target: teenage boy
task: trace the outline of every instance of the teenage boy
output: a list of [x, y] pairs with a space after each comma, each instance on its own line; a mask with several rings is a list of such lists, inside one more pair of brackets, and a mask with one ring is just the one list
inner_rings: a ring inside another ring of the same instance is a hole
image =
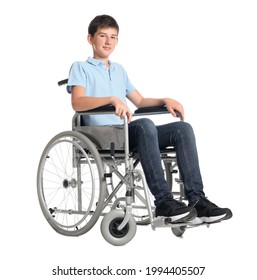
[[[111, 62], [109, 58], [117, 45], [118, 41], [119, 27], [115, 19], [107, 15], [95, 16], [88, 28], [88, 41], [93, 50], [93, 58], [89, 57], [85, 62], [74, 62], [70, 71], [67, 89], [71, 94], [72, 106], [75, 111], [84, 111], [110, 104], [115, 107], [115, 115], [97, 115], [87, 116], [84, 120], [87, 125], [119, 125], [123, 123], [122, 119], [127, 116], [129, 124], [129, 143], [131, 151], [137, 151], [151, 192], [154, 196], [156, 208], [155, 215], [159, 216], [172, 217], [172, 221], [191, 222], [193, 223], [212, 222], [231, 218], [233, 213], [227, 208], [220, 208], [205, 197], [199, 165], [194, 133], [192, 127], [187, 123], [183, 121], [169, 123], [164, 125], [156, 126], [150, 119], [144, 118], [132, 121], [132, 114], [126, 103], [126, 97], [138, 108], [164, 105], [172, 115], [176, 116], [175, 110], [179, 112], [184, 121], [184, 109], [180, 103], [170, 98], [145, 98], [139, 93], [130, 81], [126, 72], [120, 64]], [[176, 150], [178, 167], [184, 184], [185, 191], [189, 204], [187, 205], [174, 199], [165, 180], [160, 158], [160, 150], [173, 145]]]

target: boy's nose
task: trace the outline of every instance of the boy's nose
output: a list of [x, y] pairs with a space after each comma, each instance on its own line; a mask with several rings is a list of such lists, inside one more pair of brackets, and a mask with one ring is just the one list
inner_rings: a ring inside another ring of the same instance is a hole
[[105, 42], [106, 44], [110, 44], [110, 40], [109, 37], [106, 37], [106, 41]]

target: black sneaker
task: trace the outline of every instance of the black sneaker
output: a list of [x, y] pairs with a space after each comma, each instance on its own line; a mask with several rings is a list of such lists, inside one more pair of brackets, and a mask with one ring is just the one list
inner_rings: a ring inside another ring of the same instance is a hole
[[158, 205], [156, 206], [155, 215], [157, 217], [170, 217], [172, 222], [186, 222], [191, 220], [195, 218], [197, 213], [194, 207], [189, 207], [184, 203], [171, 198], [168, 199], [163, 201]]
[[216, 205], [210, 201], [206, 198], [201, 198], [194, 206], [197, 212], [197, 216], [194, 220], [190, 221], [190, 224], [197, 225], [195, 224], [208, 223], [213, 223], [218, 222], [222, 220], [226, 220], [232, 217], [232, 212], [230, 209], [226, 208], [221, 208]]

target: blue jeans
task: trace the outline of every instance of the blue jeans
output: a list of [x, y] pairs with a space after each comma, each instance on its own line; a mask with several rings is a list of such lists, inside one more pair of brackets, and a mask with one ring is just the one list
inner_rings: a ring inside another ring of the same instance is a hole
[[151, 192], [155, 198], [155, 204], [157, 205], [164, 199], [171, 196], [168, 184], [165, 179], [160, 157], [160, 149], [164, 149], [167, 147], [172, 146], [176, 149], [177, 162], [181, 177], [184, 185], [185, 193], [190, 204], [193, 204], [202, 197], [204, 197], [203, 184], [200, 171], [194, 133], [191, 125], [185, 122], [174, 122], [158, 126], [156, 126], [150, 119], [143, 118], [133, 121], [129, 125], [129, 140], [130, 150], [137, 152], [146, 178], [147, 183]]

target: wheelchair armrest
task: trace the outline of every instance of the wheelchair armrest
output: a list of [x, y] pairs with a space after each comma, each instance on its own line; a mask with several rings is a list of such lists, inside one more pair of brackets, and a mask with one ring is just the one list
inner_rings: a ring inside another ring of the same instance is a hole
[[104, 105], [106, 106], [101, 106], [90, 110], [82, 111], [76, 111], [74, 117], [84, 115], [92, 115], [97, 114], [95, 115], [101, 114], [99, 115], [104, 114], [109, 114], [109, 113], [111, 114], [115, 112], [115, 107], [111, 105]]
[[78, 125], [80, 124], [80, 119], [79, 117], [83, 115], [93, 115], [110, 114], [114, 114], [115, 112], [115, 107], [111, 105], [104, 105], [106, 106], [101, 106], [90, 110], [82, 111], [76, 111], [73, 117], [72, 122], [73, 125], [72, 126], [73, 128]]
[[85, 113], [102, 113], [115, 112], [115, 107], [111, 105], [103, 105], [105, 106], [101, 106], [90, 110], [77, 112], [78, 113], [82, 114]]
[[80, 125], [80, 116], [85, 115], [90, 115], [113, 114], [115, 111], [115, 107], [111, 105], [107, 105], [99, 107], [98, 107], [94, 109], [83, 111], [76, 111], [73, 117], [72, 122], [72, 127], [74, 128], [76, 126]]
[[[161, 114], [169, 113], [169, 112], [166, 107], [167, 106], [155, 106], [153, 107], [146, 107], [140, 108], [136, 110], [135, 109], [134, 116], [150, 115]], [[177, 117], [181, 119], [181, 114], [177, 111], [175, 110]]]
[[153, 107], [147, 107], [139, 108], [134, 112], [134, 116], [145, 115], [157, 114], [168, 113], [168, 111], [166, 107], [167, 106], [155, 106]]

